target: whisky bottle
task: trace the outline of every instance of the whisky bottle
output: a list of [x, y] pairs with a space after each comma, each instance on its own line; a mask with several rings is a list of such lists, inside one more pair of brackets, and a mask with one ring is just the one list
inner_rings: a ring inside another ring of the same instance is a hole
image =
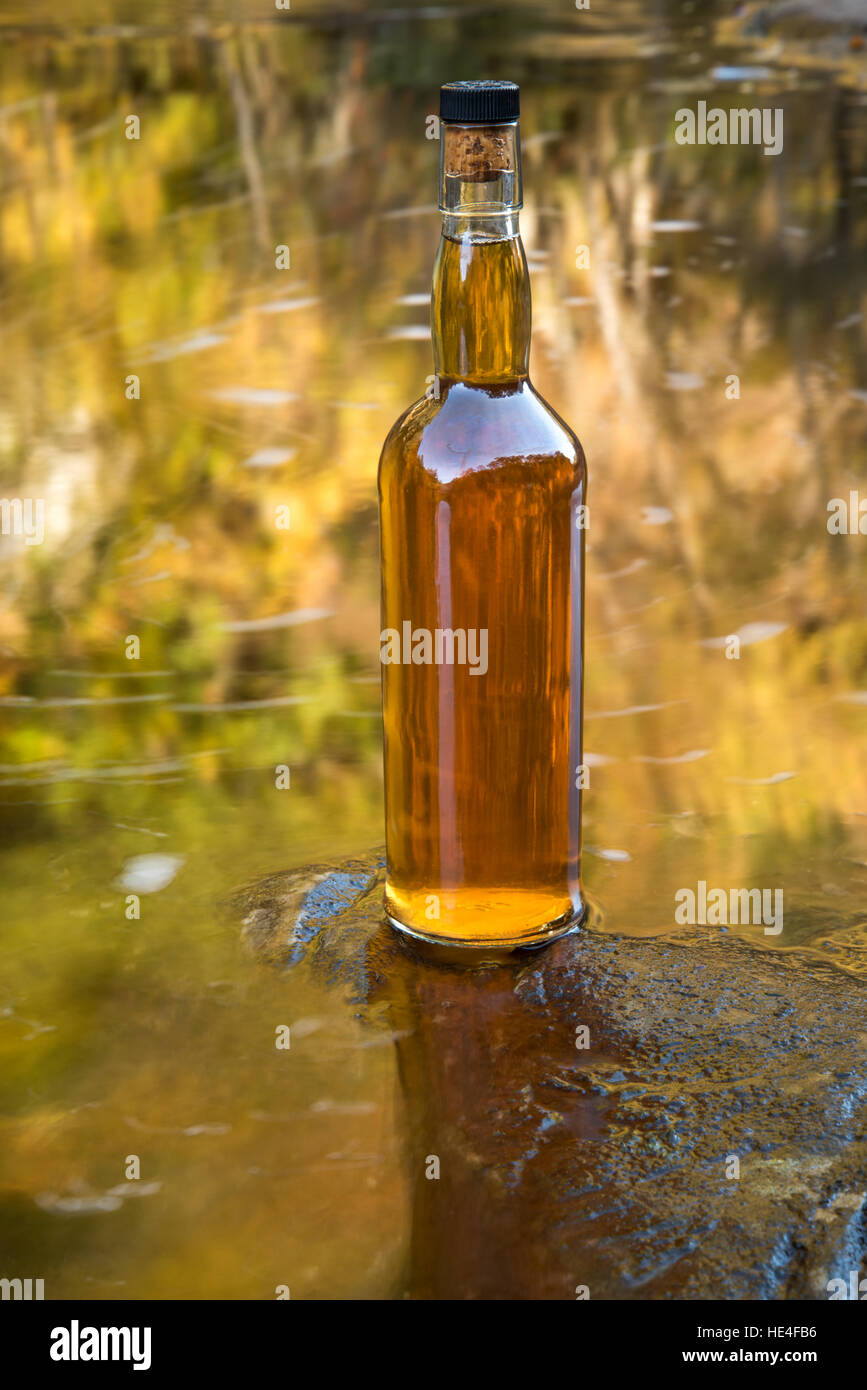
[[379, 470], [382, 589], [382, 665], [387, 862], [386, 913], [393, 926], [430, 942], [506, 948], [543, 942], [575, 927], [583, 914], [580, 861], [584, 545], [587, 470], [580, 442], [529, 382], [528, 367], [531, 322], [529, 276], [517, 221], [522, 203], [518, 87], [510, 82], [455, 82], [440, 89], [440, 202], [442, 233], [433, 274], [431, 318], [435, 375], [425, 394], [396, 421], [383, 446]]

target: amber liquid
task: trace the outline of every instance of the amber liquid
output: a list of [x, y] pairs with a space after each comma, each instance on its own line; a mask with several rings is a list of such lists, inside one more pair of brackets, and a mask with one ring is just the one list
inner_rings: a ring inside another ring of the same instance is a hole
[[[476, 630], [465, 661], [408, 661], [408, 643], [383, 670], [387, 844], [386, 909], [394, 923], [426, 939], [509, 946], [545, 939], [573, 925], [582, 908], [579, 872], [583, 582], [585, 463], [578, 440], [537, 394], [526, 377], [531, 313], [526, 262], [519, 238], [480, 242], [442, 238], [435, 271], [432, 316], [439, 398], [420, 400], [397, 422], [384, 444], [379, 477], [382, 562], [382, 629], [396, 631]], [[481, 630], [487, 632], [487, 670], [483, 670]]]

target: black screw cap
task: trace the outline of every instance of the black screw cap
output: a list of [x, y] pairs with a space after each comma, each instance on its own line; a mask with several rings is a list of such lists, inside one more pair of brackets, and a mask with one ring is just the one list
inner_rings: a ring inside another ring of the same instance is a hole
[[444, 84], [440, 91], [440, 118], [445, 121], [463, 124], [492, 124], [517, 120], [519, 116], [519, 88], [517, 84], [507, 81], [464, 81]]

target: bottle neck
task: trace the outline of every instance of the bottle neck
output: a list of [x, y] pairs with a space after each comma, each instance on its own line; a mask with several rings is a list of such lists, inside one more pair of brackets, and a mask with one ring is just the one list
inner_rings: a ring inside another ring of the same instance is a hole
[[441, 186], [442, 236], [434, 270], [432, 300], [432, 332], [436, 377], [482, 384], [505, 384], [527, 378], [530, 332], [530, 291], [526, 260], [518, 229], [518, 215], [521, 204], [521, 171], [517, 122], [491, 126], [465, 126], [443, 123], [441, 138]]

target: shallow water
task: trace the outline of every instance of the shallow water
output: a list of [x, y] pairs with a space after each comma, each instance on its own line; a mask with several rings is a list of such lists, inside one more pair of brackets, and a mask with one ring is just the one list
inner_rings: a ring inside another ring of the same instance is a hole
[[[46, 501], [44, 542], [0, 536], [0, 816], [6, 935], [0, 1014], [4, 1275], [45, 1277], [48, 1297], [221, 1296], [392, 1296], [399, 1287], [409, 1223], [393, 1053], [322, 980], [274, 974], [246, 957], [216, 905], [237, 882], [366, 850], [382, 839], [375, 471], [382, 437], [431, 372], [425, 300], [436, 243], [436, 143], [424, 137], [439, 81], [475, 70], [521, 81], [526, 195], [522, 225], [534, 282], [533, 379], [580, 435], [589, 460], [586, 883], [607, 932], [649, 936], [675, 931], [675, 892], [686, 887], [783, 889], [784, 930], [734, 926], [768, 948], [867, 973], [867, 834], [865, 536], [828, 534], [828, 502], [866, 486], [865, 251], [867, 236], [867, 61], [844, 30], [750, 33], [721, 6], [617, 6], [617, 16], [508, 8], [300, 14], [230, 27], [217, 7], [164, 12], [80, 4], [74, 17], [13, 11], [0, 63], [2, 375], [0, 396], [0, 493]], [[784, 152], [674, 144], [674, 112], [697, 101], [784, 109]], [[141, 1156], [140, 1184], [124, 1182], [127, 1156]], [[293, 1024], [291, 1050], [275, 1049], [275, 1029]], [[140, 894], [140, 918], [127, 919], [127, 893]], [[129, 115], [140, 117], [140, 140], [124, 138]]]

